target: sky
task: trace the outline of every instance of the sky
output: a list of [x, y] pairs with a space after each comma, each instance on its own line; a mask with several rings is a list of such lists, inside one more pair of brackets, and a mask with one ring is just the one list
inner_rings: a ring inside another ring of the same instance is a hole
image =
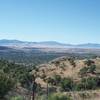
[[25, 41], [36, 41], [34, 42], [43, 41], [56, 41], [64, 43], [76, 44], [87, 43], [100, 43], [100, 0], [0, 0], [0, 39], [15, 39]]

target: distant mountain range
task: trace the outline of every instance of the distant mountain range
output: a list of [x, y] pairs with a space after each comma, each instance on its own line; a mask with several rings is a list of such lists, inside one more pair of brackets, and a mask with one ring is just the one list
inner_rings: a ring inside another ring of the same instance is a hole
[[72, 44], [67, 44], [61, 43], [54, 41], [50, 41], [36, 42], [30, 42], [26, 41], [12, 40], [11, 40], [4, 39], [0, 40], [0, 46], [9, 46], [22, 47], [38, 47], [36, 48], [40, 47], [38, 48], [42, 47], [46, 47], [59, 48], [100, 48], [100, 44], [91, 43], [83, 44], [74, 45]]

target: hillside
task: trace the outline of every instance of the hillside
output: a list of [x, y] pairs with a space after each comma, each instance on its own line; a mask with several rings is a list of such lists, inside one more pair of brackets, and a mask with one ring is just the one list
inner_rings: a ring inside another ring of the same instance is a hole
[[[69, 100], [99, 100], [100, 96], [100, 59], [99, 57], [92, 59], [94, 58], [84, 59], [80, 59], [73, 57], [68, 57], [64, 56], [64, 57], [57, 58], [51, 61], [46, 64], [42, 64], [37, 66], [30, 65], [32, 66], [27, 66], [18, 64], [1, 59], [0, 62], [0, 100], [2, 100], [2, 98], [8, 98], [5, 100], [17, 100], [12, 98], [23, 98], [18, 100], [30, 100], [30, 99], [32, 95], [32, 90], [33, 76], [35, 76], [37, 85], [36, 86], [36, 92], [35, 90], [36, 96], [36, 100], [45, 100], [48, 96], [48, 100], [55, 100], [55, 98], [66, 98]], [[62, 100], [67, 100], [65, 99], [59, 99]]]
[[[47, 82], [48, 84], [48, 88], [50, 89], [49, 94], [50, 92], [50, 91], [55, 93], [55, 92], [66, 94], [64, 93], [70, 94], [70, 92], [73, 97], [73, 91], [77, 91], [75, 92], [74, 93], [76, 98], [81, 98], [79, 99], [81, 100], [83, 100], [81, 96], [79, 96], [79, 94], [83, 95], [83, 93], [86, 97], [85, 100], [91, 100], [91, 98], [94, 98], [94, 100], [99, 100], [100, 94], [99, 88], [100, 90], [100, 58], [92, 59], [85, 59], [81, 60], [73, 58], [64, 57], [60, 57], [52, 61], [47, 64], [43, 64], [37, 67], [36, 72], [34, 69], [32, 72], [37, 78], [36, 77], [36, 82], [41, 85], [41, 88], [45, 90], [47, 87]], [[78, 99], [76, 99], [76, 100], [80, 100]], [[62, 93], [61, 92], [62, 90]], [[91, 97], [88, 97], [89, 96]]]

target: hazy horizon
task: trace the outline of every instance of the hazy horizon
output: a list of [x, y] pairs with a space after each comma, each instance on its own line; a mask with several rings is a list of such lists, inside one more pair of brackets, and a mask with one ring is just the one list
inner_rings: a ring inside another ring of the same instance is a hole
[[94, 43], [90, 42], [86, 43], [66, 43], [58, 41], [51, 41], [53, 40], [49, 41], [32, 41], [24, 40], [12, 39], [0, 39], [0, 41], [5, 40], [11, 41], [15, 41], [28, 42], [38, 42], [36, 43], [43, 42], [52, 42], [64, 44], [72, 45], [76, 45], [87, 44], [100, 44], [100, 43]]
[[0, 1], [0, 39], [14, 39], [24, 41], [33, 41], [37, 42], [44, 41], [56, 41], [62, 43], [71, 44], [75, 44], [94, 43], [99, 43], [100, 45], [100, 28], [99, 30], [100, 24], [100, 5], [99, 7], [100, 1], [98, 0], [8, 0], [2, 0], [4, 1]]

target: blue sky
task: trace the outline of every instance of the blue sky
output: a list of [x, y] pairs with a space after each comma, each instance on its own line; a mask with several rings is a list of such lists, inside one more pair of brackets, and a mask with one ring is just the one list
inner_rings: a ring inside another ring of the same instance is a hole
[[100, 0], [0, 0], [0, 39], [14, 39], [32, 41], [56, 41], [66, 43], [78, 44], [83, 43], [100, 43]]

